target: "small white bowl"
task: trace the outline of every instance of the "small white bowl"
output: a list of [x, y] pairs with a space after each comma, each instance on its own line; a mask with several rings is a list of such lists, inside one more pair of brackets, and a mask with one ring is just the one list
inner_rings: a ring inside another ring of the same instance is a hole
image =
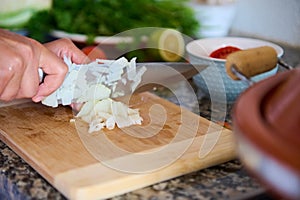
[[[284, 51], [279, 45], [266, 41], [257, 39], [240, 37], [221, 37], [219, 38], [207, 38], [195, 40], [187, 44], [186, 48], [188, 55], [190, 63], [195, 64], [201, 64], [208, 65], [208, 67], [195, 76], [193, 78], [195, 84], [206, 96], [210, 97], [212, 101], [215, 101], [225, 103], [233, 103], [240, 94], [242, 92], [247, 88], [248, 88], [248, 84], [242, 81], [233, 80], [228, 76], [226, 72], [225, 65], [226, 59], [221, 59], [213, 58], [209, 57], [210, 53], [220, 48], [228, 46], [232, 46], [237, 47], [241, 49], [246, 49], [258, 47], [263, 46], [269, 46], [273, 47], [276, 51], [279, 59], [283, 55]], [[277, 65], [275, 68], [271, 70], [261, 74], [255, 76], [251, 78], [253, 81], [257, 82], [268, 77], [273, 75], [277, 73], [278, 67]]]

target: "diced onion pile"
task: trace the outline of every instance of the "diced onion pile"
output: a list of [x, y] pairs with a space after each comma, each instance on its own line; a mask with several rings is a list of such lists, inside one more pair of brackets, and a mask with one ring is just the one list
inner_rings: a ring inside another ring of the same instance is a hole
[[89, 123], [89, 133], [100, 130], [105, 127], [110, 130], [115, 128], [115, 124], [120, 128], [127, 127], [133, 125], [140, 125], [142, 122], [142, 118], [140, 117], [138, 109], [132, 109], [123, 103], [115, 101], [110, 98], [106, 98], [95, 102], [91, 101], [86, 102], [80, 111], [75, 117], [79, 117], [86, 122]]
[[123, 57], [116, 60], [104, 60], [98, 59], [95, 61], [88, 64], [78, 64], [72, 63], [70, 59], [65, 57], [63, 61], [68, 65], [69, 69], [68, 73], [61, 87], [42, 101], [43, 104], [48, 106], [55, 107], [59, 104], [66, 105], [70, 105], [73, 103], [83, 103], [83, 105], [78, 113], [76, 117], [80, 118], [89, 124], [89, 132], [98, 131], [105, 127], [108, 129], [114, 129], [116, 124], [120, 128], [126, 127], [137, 124], [141, 125], [142, 119], [140, 116], [138, 109], [132, 109], [122, 102], [118, 102], [112, 99], [119, 96], [123, 96], [125, 91], [119, 88], [129, 88], [132, 93], [139, 84], [146, 69], [146, 67], [136, 68], [136, 58], [134, 58], [129, 61]]

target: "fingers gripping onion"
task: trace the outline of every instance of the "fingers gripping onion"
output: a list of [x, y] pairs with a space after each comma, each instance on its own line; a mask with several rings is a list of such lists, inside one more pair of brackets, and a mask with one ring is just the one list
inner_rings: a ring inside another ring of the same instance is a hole
[[99, 131], [103, 128], [113, 129], [116, 125], [120, 128], [130, 126], [136, 124], [141, 124], [142, 120], [137, 109], [131, 109], [126, 104], [113, 100], [112, 98], [124, 95], [123, 91], [118, 90], [118, 84], [122, 84], [130, 87], [131, 91], [134, 91], [140, 82], [143, 74], [147, 68], [143, 67], [138, 69], [136, 67], [136, 58], [134, 58], [129, 61], [125, 58], [121, 58], [117, 60], [102, 60], [98, 59], [92, 63], [79, 65], [72, 63], [70, 59], [65, 58], [65, 63], [69, 66], [69, 71], [61, 87], [42, 101], [43, 104], [49, 106], [56, 107], [60, 104], [65, 105], [83, 104], [79, 109], [79, 111], [76, 116], [89, 124], [89, 132]]

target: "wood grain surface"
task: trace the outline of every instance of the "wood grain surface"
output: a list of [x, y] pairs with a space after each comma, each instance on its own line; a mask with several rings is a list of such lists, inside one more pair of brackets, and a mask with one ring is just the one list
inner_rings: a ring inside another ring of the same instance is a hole
[[138, 108], [144, 120], [142, 126], [133, 126], [122, 129], [104, 130], [91, 134], [87, 132], [89, 125], [77, 118], [73, 123], [74, 114], [70, 108], [61, 106], [57, 108], [52, 108], [30, 102], [21, 103], [0, 108], [0, 138], [55, 187], [69, 199], [101, 199], [114, 196], [198, 170], [202, 169], [231, 160], [236, 157], [234, 136], [231, 131], [205, 119], [172, 103], [147, 92], [134, 95], [130, 101], [131, 107]]

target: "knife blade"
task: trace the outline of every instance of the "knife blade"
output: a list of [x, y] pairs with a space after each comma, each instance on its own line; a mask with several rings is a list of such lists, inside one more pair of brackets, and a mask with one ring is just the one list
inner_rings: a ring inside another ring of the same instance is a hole
[[191, 79], [195, 75], [205, 69], [208, 65], [192, 64], [185, 62], [147, 62], [143, 63], [137, 63], [137, 69], [143, 67], [147, 68], [143, 75], [141, 81], [135, 90], [131, 92], [129, 87], [123, 87], [119, 86], [124, 92], [124, 96], [134, 92], [137, 93], [151, 90], [156, 87], [167, 86], [173, 83], [177, 82]]
[[[100, 67], [88, 64], [78, 65], [70, 63], [72, 61], [64, 59], [66, 63], [69, 67], [69, 71], [61, 87], [45, 99], [42, 103], [49, 106], [56, 107], [60, 104], [65, 105], [69, 105], [74, 102], [84, 102], [88, 98], [95, 97], [96, 93], [97, 99], [110, 93], [110, 98], [115, 98], [119, 96], [124, 96], [136, 92], [140, 92], [153, 89], [157, 85], [164, 86], [176, 82], [189, 79], [207, 67], [206, 65], [197, 65], [184, 62], [159, 62], [137, 63], [122, 58], [109, 63], [115, 66], [103, 67], [101, 64]], [[123, 65], [128, 65], [129, 63], [135, 68], [126, 68], [126, 73], [123, 73], [123, 66], [121, 75], [117, 70], [117, 73], [110, 73], [111, 70]], [[46, 75], [40, 69], [39, 72], [41, 81]], [[135, 78], [139, 80], [132, 80]]]

